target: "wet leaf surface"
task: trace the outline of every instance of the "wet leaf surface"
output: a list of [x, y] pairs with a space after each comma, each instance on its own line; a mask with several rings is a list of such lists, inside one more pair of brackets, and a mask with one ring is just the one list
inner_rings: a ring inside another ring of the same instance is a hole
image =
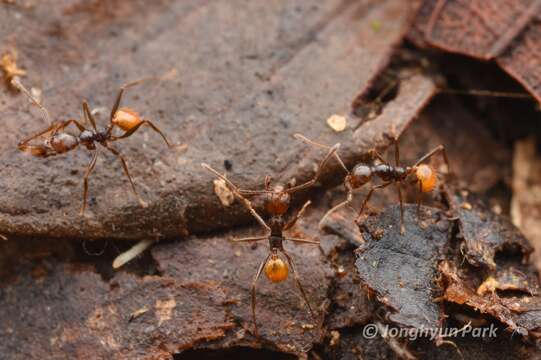
[[[27, 70], [25, 84], [42, 90], [44, 103], [56, 118], [79, 117], [81, 100], [88, 99], [93, 109], [100, 109], [99, 124], [106, 124], [106, 115], [118, 88], [124, 82], [155, 75], [160, 79], [130, 90], [124, 102], [158, 124], [173, 142], [189, 144], [187, 152], [168, 151], [154, 133], [138, 134], [120, 144], [142, 196], [151, 205], [146, 209], [139, 208], [114, 157], [107, 153], [101, 157], [90, 182], [90, 205], [87, 219], [76, 216], [81, 203], [81, 179], [90, 155], [83, 151], [45, 160], [26, 157], [16, 150], [16, 141], [46, 125], [23, 97], [15, 95], [3, 96], [0, 111], [3, 119], [5, 139], [0, 146], [0, 163], [4, 171], [0, 183], [0, 232], [21, 236], [135, 239], [150, 237], [169, 237], [221, 228], [249, 221], [249, 215], [239, 207], [222, 209], [212, 190], [212, 178], [199, 167], [204, 160], [221, 170], [226, 161], [231, 169], [228, 175], [245, 188], [259, 187], [267, 173], [285, 181], [294, 176], [299, 182], [310, 178], [321, 153], [293, 140], [292, 133], [301, 132], [330, 144], [340, 141], [348, 158], [357, 157], [371, 147], [385, 147], [389, 140], [380, 134], [391, 131], [390, 124], [400, 132], [434, 93], [430, 79], [418, 77], [397, 98], [392, 120], [374, 120], [353, 134], [351, 129], [335, 134], [324, 121], [331, 114], [349, 115], [353, 101], [387, 63], [392, 50], [407, 29], [408, 5], [401, 1], [371, 2], [367, 1], [291, 2], [274, 1], [242, 3], [198, 1], [174, 2], [163, 0], [149, 6], [147, 2], [40, 2], [27, 9], [1, 5], [0, 16], [8, 20], [0, 26], [0, 40], [18, 50], [20, 64]], [[381, 22], [381, 27], [376, 33], [370, 23]]]
[[400, 212], [398, 206], [387, 207], [378, 217], [370, 218], [360, 227], [367, 244], [356, 250], [357, 255], [356, 266], [361, 280], [368, 288], [374, 292], [379, 302], [388, 308], [390, 320], [403, 326], [420, 328], [425, 327], [438, 327], [441, 321], [439, 305], [433, 301], [437, 295], [438, 289], [434, 283], [434, 279], [437, 275], [436, 267], [439, 260], [443, 259], [443, 251], [448, 240], [450, 224], [437, 209], [423, 208], [426, 230], [419, 226], [417, 222], [415, 205], [405, 205], [405, 235], [400, 235]]
[[481, 267], [487, 267], [492, 270], [496, 269], [495, 255], [499, 251], [510, 250], [514, 250], [523, 255], [524, 262], [533, 250], [529, 243], [508, 218], [497, 216], [485, 207], [479, 200], [472, 196], [464, 198], [458, 195], [453, 202], [453, 206], [456, 210], [458, 218], [460, 233], [459, 235], [463, 240], [461, 251], [467, 261], [474, 266]]

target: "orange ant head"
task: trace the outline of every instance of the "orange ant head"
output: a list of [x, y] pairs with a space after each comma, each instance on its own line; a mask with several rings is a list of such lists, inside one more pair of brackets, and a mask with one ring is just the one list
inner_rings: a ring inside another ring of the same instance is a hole
[[290, 202], [291, 201], [289, 193], [287, 193], [282, 185], [277, 185], [273, 188], [272, 192], [267, 194], [265, 204], [266, 209], [270, 214], [277, 215], [281, 215], [286, 213], [289, 208]]
[[288, 267], [286, 263], [276, 255], [274, 253], [265, 265], [264, 270], [267, 277], [270, 281], [275, 283], [283, 281], [287, 279], [288, 275]]
[[420, 188], [422, 192], [431, 192], [435, 187], [437, 182], [437, 178], [436, 173], [430, 166], [425, 164], [420, 164], [422, 165], [417, 166], [415, 170], [415, 175], [417, 179], [420, 183]]
[[353, 169], [350, 175], [346, 176], [346, 181], [350, 184], [353, 189], [358, 188], [362, 186], [370, 181], [372, 177], [372, 170], [370, 166], [363, 164], [357, 164]]
[[133, 110], [129, 108], [120, 108], [115, 114], [112, 120], [112, 123], [120, 128], [125, 131], [129, 131], [142, 122], [142, 120], [139, 114]]

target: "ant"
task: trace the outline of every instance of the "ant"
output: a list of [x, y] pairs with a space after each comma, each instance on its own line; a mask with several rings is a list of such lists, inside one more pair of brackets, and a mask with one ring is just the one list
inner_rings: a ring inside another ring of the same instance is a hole
[[[353, 192], [372, 180], [372, 178], [377, 177], [381, 179], [383, 183], [371, 187], [364, 200], [354, 223], [359, 225], [364, 210], [374, 191], [380, 189], [382, 189], [392, 184], [396, 184], [400, 206], [400, 233], [405, 234], [403, 202], [401, 189], [401, 185], [412, 175], [414, 176], [414, 183], [418, 183], [419, 193], [417, 200], [417, 217], [420, 218], [421, 194], [431, 192], [436, 187], [437, 179], [436, 170], [429, 165], [423, 163], [437, 153], [442, 153], [447, 168], [447, 172], [450, 173], [450, 168], [448, 158], [445, 149], [443, 145], [439, 145], [423, 156], [411, 166], [400, 166], [399, 155], [398, 138], [394, 137], [395, 151], [395, 166], [391, 165], [374, 149], [370, 150], [369, 155], [371, 159], [380, 161], [380, 164], [370, 164], [362, 163], [356, 164], [350, 172], [339, 156], [335, 151], [334, 155], [340, 165], [345, 171], [347, 175], [344, 179], [344, 184], [347, 194], [346, 200], [330, 209], [320, 221], [320, 225], [323, 224], [327, 217], [332, 213], [345, 206], [351, 206], [353, 198]], [[301, 134], [294, 134], [295, 138], [317, 147], [329, 149], [332, 147], [318, 143], [307, 138]]]
[[[88, 179], [94, 169], [99, 152], [96, 143], [102, 146], [116, 156], [121, 162], [123, 169], [131, 184], [131, 188], [141, 207], [146, 208], [147, 204], [138, 194], [128, 168], [126, 161], [119, 151], [112, 146], [111, 142], [129, 137], [144, 125], [148, 125], [163, 138], [168, 147], [172, 148], [186, 145], [171, 145], [160, 129], [149, 120], [144, 119], [136, 112], [129, 108], [119, 108], [124, 91], [133, 86], [140, 84], [144, 79], [125, 84], [121, 86], [111, 112], [109, 125], [104, 129], [98, 129], [94, 118], [86, 100], [83, 101], [83, 112], [86, 123], [90, 122], [92, 129], [88, 129], [75, 119], [71, 119], [63, 121], [52, 121], [47, 110], [17, 79], [13, 79], [12, 84], [27, 96], [42, 112], [43, 119], [50, 124], [47, 128], [19, 142], [18, 149], [40, 158], [45, 158], [66, 153], [75, 149], [81, 145], [93, 153], [92, 158], [86, 170], [83, 180], [83, 203], [80, 213], [83, 217], [87, 205]], [[64, 131], [70, 125], [75, 125], [80, 132], [77, 136]], [[125, 132], [119, 136], [113, 135], [113, 131], [116, 126]], [[46, 135], [46, 139], [37, 144], [31, 144], [32, 140]]]
[[[318, 167], [316, 173], [312, 179], [300, 185], [295, 186], [291, 184], [286, 185], [276, 184], [271, 187], [271, 178], [266, 175], [264, 183], [264, 190], [241, 190], [224, 176], [207, 164], [200, 164], [206, 169], [225, 182], [233, 193], [245, 206], [264, 229], [266, 233], [258, 236], [241, 238], [230, 238], [234, 242], [248, 242], [264, 240], [269, 240], [269, 252], [267, 256], [261, 263], [253, 279], [251, 286], [251, 309], [255, 336], [259, 337], [256, 319], [256, 284], [263, 271], [271, 282], [276, 283], [287, 280], [290, 268], [300, 293], [309, 310], [311, 317], [315, 319], [313, 311], [300, 280], [292, 259], [283, 246], [283, 241], [291, 241], [299, 243], [319, 244], [319, 241], [309, 239], [289, 237], [283, 233], [292, 228], [311, 203], [311, 201], [307, 201], [298, 212], [286, 222], [285, 215], [290, 207], [292, 193], [311, 187], [316, 183], [326, 163], [341, 145], [337, 144], [330, 148]], [[267, 222], [255, 211], [251, 203], [245, 196], [257, 195], [262, 197], [265, 209], [271, 215]], [[278, 256], [279, 251], [286, 258], [287, 264]]]

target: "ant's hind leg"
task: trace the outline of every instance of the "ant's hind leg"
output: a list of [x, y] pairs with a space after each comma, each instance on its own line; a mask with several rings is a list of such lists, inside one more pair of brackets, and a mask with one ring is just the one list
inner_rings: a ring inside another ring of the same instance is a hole
[[121, 86], [117, 95], [117, 97], [111, 111], [110, 120], [111, 122], [120, 105], [124, 91], [129, 88], [140, 84], [145, 81], [149, 80], [149, 78], [145, 78], [128, 83], [127, 83]]
[[260, 277], [264, 267], [268, 261], [271, 256], [270, 252], [260, 265], [256, 274], [253, 279], [251, 287], [251, 304], [252, 316], [254, 328], [254, 334], [256, 337], [260, 337], [259, 336], [256, 319], [256, 286], [257, 282]]
[[83, 204], [80, 212], [80, 216], [83, 216], [87, 205], [88, 183], [88, 179], [90, 175], [94, 169], [98, 155], [98, 151], [97, 148], [94, 152], [92, 159], [87, 168], [83, 181]]
[[447, 171], [450, 175], [451, 174], [451, 170], [450, 165], [445, 147], [443, 145], [439, 145], [423, 156], [412, 166], [414, 168], [430, 158], [434, 155], [439, 152], [441, 152], [444, 159], [444, 161], [447, 167]]
[[126, 138], [130, 136], [134, 133], [142, 126], [146, 124], [147, 125], [151, 127], [154, 131], [160, 135], [166, 144], [169, 148], [185, 148], [187, 144], [171, 144], [167, 139], [163, 132], [155, 125], [149, 120], [143, 120], [140, 122], [132, 128], [120, 136], [116, 136], [111, 139], [113, 141], [120, 139]]
[[419, 182], [419, 191], [417, 195], [417, 208], [416, 210], [417, 220], [419, 224], [421, 220], [421, 210], [422, 192], [422, 184], [423, 183]]
[[285, 250], [282, 249], [281, 252], [283, 253], [287, 260], [292, 272], [297, 286], [302, 296], [302, 297], [308, 308], [311, 316], [314, 321], [316, 321], [316, 319], [312, 308], [300, 281], [300, 278], [292, 260]]
[[374, 186], [371, 188], [361, 206], [361, 208], [356, 219], [355, 218], [355, 223], [359, 224], [362, 215], [366, 206], [375, 190], [384, 188], [391, 184], [393, 182], [388, 182], [378, 185]]
[[105, 143], [104, 146], [111, 152], [120, 159], [123, 168], [125, 173], [128, 178], [131, 185], [132, 190], [138, 201], [141, 207], [145, 208], [149, 205], [138, 195], [135, 185], [131, 176], [126, 162], [123, 156], [115, 149], [109, 145]]
[[400, 209], [400, 233], [401, 235], [405, 234], [404, 215], [404, 211], [402, 195], [401, 189], [400, 182], [396, 182], [398, 196]]

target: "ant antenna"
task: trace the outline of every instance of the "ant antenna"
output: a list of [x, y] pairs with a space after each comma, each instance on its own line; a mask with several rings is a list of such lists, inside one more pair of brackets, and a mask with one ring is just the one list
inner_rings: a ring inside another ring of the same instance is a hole
[[17, 78], [13, 78], [11, 81], [12, 86], [13, 86], [23, 93], [30, 99], [32, 103], [39, 107], [42, 112], [43, 116], [43, 119], [47, 121], [49, 124], [53, 124], [52, 123], [49, 113], [45, 107], [33, 96], [32, 95], [29, 90], [27, 90]]

